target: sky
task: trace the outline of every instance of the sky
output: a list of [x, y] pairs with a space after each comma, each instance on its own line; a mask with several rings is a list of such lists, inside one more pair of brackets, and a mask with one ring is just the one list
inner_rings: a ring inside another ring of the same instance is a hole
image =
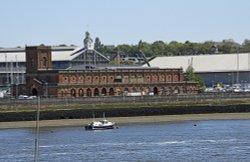
[[42, 44], [49, 45], [57, 45], [62, 44], [82, 46], [86, 31], [90, 31], [90, 36], [94, 39], [98, 36], [103, 44], [107, 45], [130, 44], [128, 45], [136, 44], [141, 40], [150, 43], [160, 40], [166, 42], [177, 41], [182, 42], [189, 41], [193, 42], [216, 41], [221, 41], [224, 39], [232, 39], [240, 44], [246, 39], [250, 39], [250, 0], [0, 0], [0, 47], [13, 47], [29, 45], [38, 45]]

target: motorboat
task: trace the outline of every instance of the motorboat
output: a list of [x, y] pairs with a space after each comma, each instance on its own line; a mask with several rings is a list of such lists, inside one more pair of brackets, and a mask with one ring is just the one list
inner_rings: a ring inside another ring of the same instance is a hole
[[105, 117], [105, 113], [103, 116], [103, 120], [97, 121], [96, 122], [94, 118], [93, 121], [85, 126], [85, 129], [88, 130], [99, 130], [110, 129], [114, 129], [114, 127], [115, 123], [107, 120]]

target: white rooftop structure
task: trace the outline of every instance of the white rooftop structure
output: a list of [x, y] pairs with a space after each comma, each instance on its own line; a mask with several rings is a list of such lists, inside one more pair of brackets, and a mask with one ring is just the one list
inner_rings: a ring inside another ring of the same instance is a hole
[[[0, 62], [16, 62], [14, 61], [22, 62], [26, 62], [25, 49], [23, 48], [18, 50], [16, 49], [0, 49]], [[67, 47], [69, 48], [63, 47], [52, 47], [52, 61], [69, 61], [76, 57], [76, 54], [75, 56], [71, 56], [72, 53], [74, 53], [80, 49], [82, 48], [76, 47]]]
[[[227, 72], [232, 71], [230, 72], [239, 71], [250, 71], [250, 53], [241, 53], [239, 54], [225, 54], [203, 55], [181, 56], [161, 57], [157, 57], [149, 62], [151, 66], [151, 67], [168, 68], [183, 68], [183, 71], [186, 71], [187, 67], [191, 64], [196, 73], [217, 72]], [[145, 67], [148, 65], [144, 65]]]

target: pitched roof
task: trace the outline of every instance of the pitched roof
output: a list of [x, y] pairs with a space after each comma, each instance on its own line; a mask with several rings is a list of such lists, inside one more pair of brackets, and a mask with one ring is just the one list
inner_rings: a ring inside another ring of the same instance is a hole
[[[196, 73], [197, 72], [220, 72], [235, 71], [239, 70], [240, 71], [250, 71], [250, 53], [242, 53], [240, 54], [230, 54], [210, 55], [203, 55], [183, 56], [163, 57], [157, 57], [149, 62], [152, 67], [167, 68], [178, 68], [182, 67], [185, 72], [189, 65], [192, 65]], [[144, 65], [142, 66], [146, 66], [148, 65]]]

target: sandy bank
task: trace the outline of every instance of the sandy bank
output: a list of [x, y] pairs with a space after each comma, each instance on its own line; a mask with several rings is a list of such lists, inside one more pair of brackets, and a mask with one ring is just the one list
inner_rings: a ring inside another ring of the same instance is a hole
[[[117, 125], [131, 124], [146, 123], [168, 122], [188, 121], [207, 120], [216, 120], [237, 119], [250, 119], [250, 113], [217, 113], [213, 114], [195, 114], [179, 115], [175, 115], [153, 116], [149, 116], [127, 117], [120, 117], [108, 118], [108, 120], [113, 121], [117, 123]], [[83, 126], [92, 121], [92, 119], [64, 119], [62, 120], [43, 120], [39, 122], [40, 127], [51, 127], [76, 126]], [[21, 128], [31, 128], [35, 127], [35, 121], [20, 121], [18, 122], [0, 122], [0, 129]], [[98, 118], [95, 120], [99, 120]]]

